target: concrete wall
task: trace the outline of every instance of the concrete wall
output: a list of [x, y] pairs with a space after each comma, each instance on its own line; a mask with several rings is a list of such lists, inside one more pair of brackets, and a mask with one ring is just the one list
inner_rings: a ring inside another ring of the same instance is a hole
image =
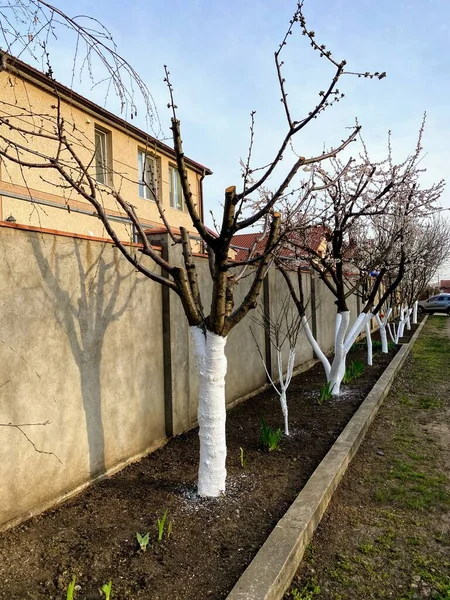
[[56, 456], [36, 453], [18, 428], [0, 427], [0, 523], [26, 513], [38, 505], [47, 503], [133, 456], [142, 453], [165, 438], [161, 290], [135, 272], [111, 245], [8, 228], [0, 228], [0, 313], [1, 317], [0, 340], [0, 423], [49, 423], [44, 426], [23, 427], [24, 431], [42, 452], [53, 452]]
[[[26, 424], [21, 428], [0, 426], [0, 527], [43, 509], [104, 473], [111, 472], [163, 443], [169, 437], [191, 428], [197, 420], [197, 380], [188, 326], [179, 299], [133, 270], [112, 244], [21, 229], [17, 226], [0, 226], [0, 424]], [[247, 317], [229, 334], [226, 347], [228, 362], [226, 393], [228, 405], [266, 384], [266, 375], [249, 328], [252, 323]], [[335, 306], [332, 296], [324, 285], [315, 280], [317, 336], [324, 349], [330, 350], [333, 342]], [[265, 284], [266, 301], [273, 315], [279, 310], [288, 290], [280, 274], [272, 269]], [[205, 312], [209, 312], [211, 286], [207, 259], [196, 257]], [[312, 351], [302, 333], [297, 342], [296, 366], [312, 360]], [[244, 278], [236, 289], [235, 306], [243, 300], [251, 279]], [[266, 351], [264, 328], [253, 325], [253, 330], [264, 355]], [[163, 250], [176, 262], [178, 249], [168, 244]], [[305, 272], [304, 283], [306, 298], [311, 294], [311, 278]], [[277, 373], [276, 363], [272, 355], [272, 372]], [[36, 452], [25, 435], [36, 445]]]

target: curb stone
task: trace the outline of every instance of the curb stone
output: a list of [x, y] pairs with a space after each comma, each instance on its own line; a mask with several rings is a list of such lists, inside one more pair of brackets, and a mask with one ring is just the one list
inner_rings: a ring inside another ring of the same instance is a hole
[[301, 561], [306, 548], [349, 464], [356, 453], [391, 386], [428, 318], [427, 314], [420, 324], [408, 344], [402, 345], [398, 352], [335, 442], [286, 513], [281, 519], [229, 594], [226, 600], [280, 600], [289, 586]]

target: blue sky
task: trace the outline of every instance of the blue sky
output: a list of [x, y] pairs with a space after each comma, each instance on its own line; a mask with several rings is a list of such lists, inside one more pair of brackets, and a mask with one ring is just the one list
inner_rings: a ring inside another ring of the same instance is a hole
[[[240, 184], [239, 159], [247, 153], [250, 111], [256, 110], [255, 166], [269, 162], [285, 131], [285, 123], [272, 55], [282, 38], [295, 7], [292, 0], [231, 0], [227, 2], [200, 0], [136, 1], [98, 0], [77, 2], [76, 13], [97, 17], [111, 30], [120, 52], [133, 66], [147, 84], [155, 100], [164, 132], [169, 135], [170, 114], [166, 107], [167, 91], [163, 82], [163, 63], [169, 66], [179, 111], [186, 154], [211, 168], [215, 174], [205, 180], [205, 205], [212, 210], [220, 203], [225, 186]], [[339, 87], [347, 96], [311, 124], [294, 144], [298, 154], [309, 156], [341, 141], [357, 116], [363, 127], [363, 135], [371, 155], [379, 159], [385, 150], [387, 131], [392, 130], [394, 155], [400, 159], [414, 149], [417, 132], [425, 109], [428, 116], [424, 139], [426, 175], [423, 180], [428, 183], [446, 177], [450, 160], [450, 120], [448, 114], [450, 83], [449, 35], [450, 2], [445, 0], [306, 0], [304, 9], [309, 28], [314, 30], [319, 41], [327, 45], [337, 59], [346, 58], [350, 71], [387, 71], [387, 78], [379, 81], [345, 77]], [[329, 83], [334, 70], [310, 48], [305, 37], [297, 33], [290, 37], [286, 60], [285, 74], [294, 115], [305, 116], [317, 101], [319, 91]], [[56, 77], [67, 84], [71, 65], [71, 48], [60, 38], [53, 56]], [[101, 90], [91, 88], [85, 79], [76, 89], [99, 103], [103, 103]], [[64, 0], [56, 4], [70, 15], [74, 14], [73, 3]], [[445, 191], [441, 204], [450, 208], [449, 193]]]

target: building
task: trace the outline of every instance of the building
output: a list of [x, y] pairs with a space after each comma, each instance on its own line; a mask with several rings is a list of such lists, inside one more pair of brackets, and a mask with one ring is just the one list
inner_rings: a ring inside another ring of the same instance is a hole
[[[255, 232], [244, 234], [240, 234], [233, 236], [232, 243], [233, 248], [236, 252], [235, 260], [242, 263], [250, 258], [255, 258], [266, 250], [267, 238], [267, 234]], [[319, 225], [307, 229], [305, 235], [302, 235], [300, 241], [300, 234], [291, 233], [288, 239], [292, 239], [294, 243], [299, 241], [306, 244], [321, 255], [322, 255], [326, 248], [325, 230], [323, 226]], [[291, 258], [295, 258], [295, 249], [287, 243], [282, 245], [277, 251], [280, 257], [287, 259]]]
[[[48, 141], [39, 134], [54, 129], [57, 106], [65, 121], [65, 129], [73, 138], [73, 146], [93, 177], [104, 207], [121, 239], [125, 241], [135, 240], [135, 233], [124, 213], [111, 194], [111, 190], [119, 190], [126, 201], [134, 205], [142, 223], [147, 228], [161, 228], [162, 222], [150, 189], [155, 189], [163, 207], [169, 226], [184, 227], [196, 234], [185, 206], [173, 149], [134, 126], [21, 61], [8, 55], [2, 56], [0, 77], [0, 130], [3, 134], [2, 146], [11, 135], [18, 139], [18, 130], [9, 130], [8, 123], [20, 124], [29, 131], [34, 131], [38, 134], [27, 136], [26, 144], [31, 145], [35, 150], [48, 152]], [[95, 215], [92, 205], [70, 186], [52, 169], [27, 169], [4, 159], [0, 166], [0, 221], [98, 238], [108, 237], [101, 222]], [[190, 187], [203, 220], [202, 180], [211, 170], [186, 157]]]
[[441, 280], [440, 282], [440, 286], [439, 288], [441, 293], [450, 293], [450, 280]]

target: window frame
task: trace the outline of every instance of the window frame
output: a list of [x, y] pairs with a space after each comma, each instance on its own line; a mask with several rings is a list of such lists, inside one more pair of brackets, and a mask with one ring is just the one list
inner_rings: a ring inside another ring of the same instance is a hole
[[[94, 158], [95, 174], [94, 178], [96, 182], [102, 185], [110, 186], [112, 178], [111, 175], [111, 160], [112, 156], [111, 139], [111, 132], [96, 124], [94, 126]], [[97, 135], [102, 141], [99, 145], [97, 142]], [[100, 147], [100, 158], [98, 150]]]
[[[138, 147], [138, 193], [140, 198], [145, 200], [156, 201], [148, 186], [149, 182], [146, 180], [145, 176], [150, 173], [152, 176], [152, 181], [151, 183], [155, 194], [157, 195], [159, 191], [158, 180], [158, 157], [153, 154]], [[153, 164], [153, 170], [148, 170], [145, 168], [145, 164], [149, 159]], [[141, 157], [143, 157], [143, 161], [141, 164]]]
[[[174, 165], [169, 163], [169, 199], [170, 207], [176, 210], [185, 211], [185, 205], [184, 196], [181, 184], [181, 180], [178, 168]], [[177, 183], [177, 201], [175, 202], [174, 188], [174, 184], [175, 180]]]

